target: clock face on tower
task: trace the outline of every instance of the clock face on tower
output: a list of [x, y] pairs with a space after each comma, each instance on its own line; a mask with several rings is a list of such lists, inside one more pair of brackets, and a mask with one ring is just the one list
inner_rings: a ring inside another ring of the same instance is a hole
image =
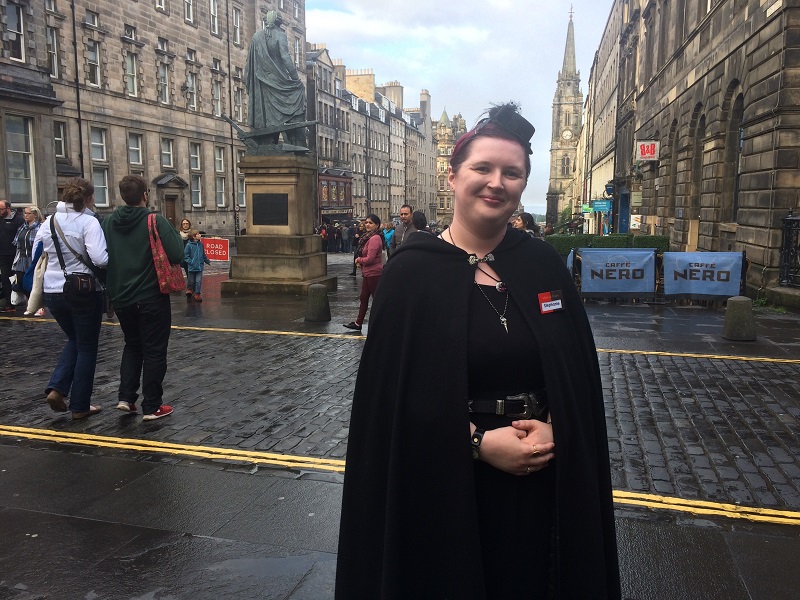
[[565, 140], [569, 140], [571, 139], [573, 134], [572, 133], [570, 130], [564, 130], [562, 134], [562, 138]]

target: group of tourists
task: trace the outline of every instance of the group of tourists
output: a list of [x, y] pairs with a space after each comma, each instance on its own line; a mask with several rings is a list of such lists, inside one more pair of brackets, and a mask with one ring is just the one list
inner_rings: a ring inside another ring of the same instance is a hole
[[[118, 317], [124, 338], [117, 409], [129, 414], [137, 414], [140, 386], [142, 418], [147, 421], [161, 418], [172, 413], [172, 406], [163, 403], [163, 381], [167, 368], [167, 353], [171, 324], [170, 299], [159, 280], [163, 270], [176, 264], [177, 282], [181, 283], [180, 264], [186, 272], [186, 300], [200, 302], [203, 266], [210, 263], [201, 242], [201, 234], [184, 218], [179, 231], [164, 217], [150, 210], [148, 182], [140, 175], [127, 175], [119, 181], [119, 191], [124, 204], [103, 220], [94, 210], [94, 184], [82, 178], [74, 178], [67, 182], [54, 214], [44, 219], [37, 207], [26, 207], [13, 242], [17, 251], [11, 265], [18, 282], [28, 281], [26, 315], [47, 308], [68, 338], [45, 389], [47, 403], [55, 412], [71, 412], [71, 419], [83, 419], [98, 413], [102, 408], [91, 401], [103, 313]], [[10, 204], [0, 200], [3, 217], [3, 247], [5, 242]], [[5, 311], [17, 310], [8, 297]], [[4, 265], [3, 282], [5, 291], [6, 270]]]

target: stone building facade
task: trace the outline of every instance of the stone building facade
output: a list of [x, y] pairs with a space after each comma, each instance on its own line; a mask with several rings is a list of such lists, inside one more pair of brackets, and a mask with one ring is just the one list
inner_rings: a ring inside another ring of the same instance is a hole
[[377, 87], [371, 71], [353, 71], [350, 79], [341, 60], [332, 59], [324, 45], [306, 44], [304, 0], [141, 0], [125, 2], [123, 7], [108, 0], [0, 0], [3, 47], [0, 65], [0, 196], [9, 197], [13, 205], [35, 204], [52, 209], [66, 180], [77, 175], [94, 181], [99, 212], [110, 213], [120, 202], [116, 183], [127, 173], [142, 174], [151, 184], [151, 205], [175, 224], [185, 217], [197, 228], [214, 235], [235, 236], [246, 223], [245, 181], [237, 166], [246, 149], [225, 116], [247, 130], [248, 100], [243, 77], [250, 41], [268, 10], [278, 10], [283, 19], [291, 56], [307, 89], [307, 115], [319, 123], [307, 130], [309, 147], [319, 163], [318, 217], [341, 220], [376, 212], [384, 220], [396, 215], [401, 204], [412, 198], [427, 212], [434, 206], [435, 184], [433, 178], [434, 136], [430, 118], [430, 96], [425, 90], [414, 113], [403, 110], [403, 89], [397, 81]]
[[[800, 167], [800, 117], [796, 108], [800, 103], [796, 74], [800, 68], [800, 9], [790, 2], [749, 0], [616, 0], [612, 12], [620, 17], [618, 91], [614, 180], [614, 231], [627, 231], [631, 216], [638, 215], [644, 231], [670, 236], [672, 250], [744, 251], [751, 262], [747, 277], [748, 285], [758, 289], [777, 282], [782, 218], [800, 207], [798, 171]], [[657, 160], [646, 152], [651, 149], [658, 151]]]
[[437, 152], [436, 167], [437, 189], [437, 202], [438, 206], [437, 217], [437, 222], [440, 228], [444, 228], [452, 222], [454, 205], [454, 195], [448, 184], [448, 178], [449, 160], [456, 142], [460, 136], [467, 132], [466, 122], [460, 113], [450, 119], [445, 109], [436, 125]]

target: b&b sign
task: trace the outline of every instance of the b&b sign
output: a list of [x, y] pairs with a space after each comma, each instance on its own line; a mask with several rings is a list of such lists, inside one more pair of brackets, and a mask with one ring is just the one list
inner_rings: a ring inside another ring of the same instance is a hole
[[637, 141], [636, 144], [635, 161], [652, 161], [659, 160], [660, 146], [660, 141], [651, 141], [645, 140], [643, 141]]
[[208, 238], [201, 238], [207, 256], [209, 260], [228, 261], [229, 259], [229, 240], [222, 238], [216, 238], [210, 237]]

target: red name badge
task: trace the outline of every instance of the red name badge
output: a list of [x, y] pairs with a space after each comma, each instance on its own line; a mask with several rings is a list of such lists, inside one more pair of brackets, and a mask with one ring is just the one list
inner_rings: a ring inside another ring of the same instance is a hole
[[562, 300], [562, 294], [560, 290], [555, 290], [557, 291], [545, 292], [538, 294], [539, 304], [540, 302], [540, 310], [542, 314], [546, 314], [563, 309]]

